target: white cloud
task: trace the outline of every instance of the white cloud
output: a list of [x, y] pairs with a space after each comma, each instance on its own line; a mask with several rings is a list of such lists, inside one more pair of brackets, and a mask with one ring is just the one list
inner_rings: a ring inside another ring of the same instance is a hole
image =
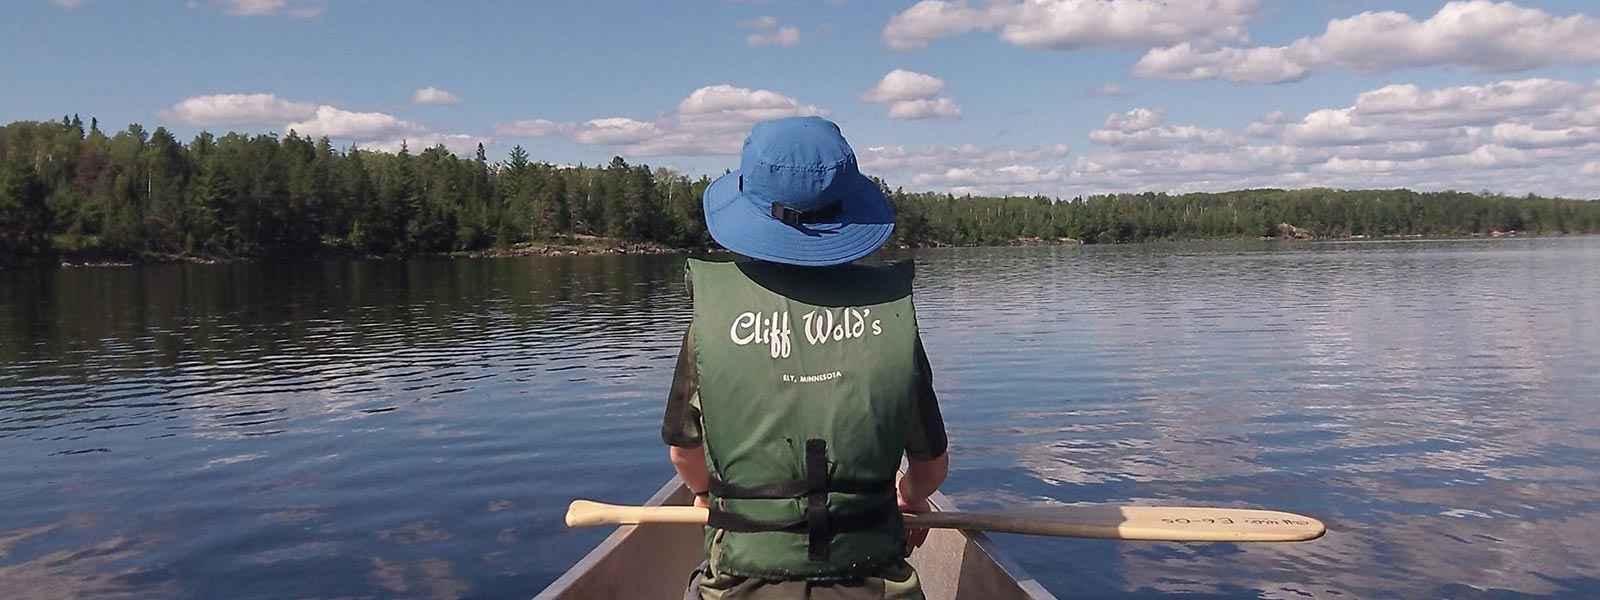
[[954, 168], [939, 172], [919, 175], [912, 180], [916, 185], [940, 185], [956, 187], [971, 190], [975, 189], [1012, 188], [1060, 181], [1066, 177], [1069, 170], [1064, 168], [1043, 168], [1031, 165], [1007, 165], [999, 168]]
[[891, 17], [881, 34], [882, 39], [891, 48], [897, 50], [909, 50], [925, 48], [932, 40], [996, 27], [997, 21], [990, 11], [971, 7], [963, 0], [951, 2], [939, 0], [923, 0], [906, 10]]
[[1268, 113], [1259, 119], [1246, 126], [1245, 133], [1251, 137], [1268, 138], [1274, 138], [1281, 134], [1284, 125], [1292, 121], [1286, 112], [1281, 110], [1276, 110]]
[[1449, 2], [1425, 22], [1396, 11], [1367, 12], [1330, 22], [1322, 36], [1303, 38], [1286, 46], [1242, 48], [1186, 43], [1151, 50], [1137, 63], [1134, 74], [1148, 78], [1181, 80], [1214, 79], [1258, 83], [1277, 83], [1301, 79], [1314, 69], [1343, 69], [1361, 72], [1384, 72], [1407, 67], [1456, 66], [1484, 72], [1519, 71], [1556, 64], [1600, 64], [1600, 19], [1581, 14], [1561, 17], [1506, 1], [1470, 0]]
[[214, 0], [227, 13], [235, 16], [248, 17], [267, 16], [283, 13], [295, 18], [307, 19], [317, 17], [324, 11], [326, 0]]
[[58, 6], [65, 8], [73, 8], [84, 3], [87, 0], [52, 0], [52, 2]]
[[1116, 82], [1109, 82], [1099, 87], [1090, 91], [1089, 95], [1097, 97], [1121, 97], [1132, 96], [1131, 92], [1124, 91]]
[[1182, 43], [1169, 47], [1151, 49], [1135, 66], [1133, 72], [1136, 76], [1153, 79], [1184, 80], [1219, 79], [1239, 82], [1262, 83], [1279, 83], [1300, 80], [1308, 74], [1308, 68], [1285, 57], [1283, 52], [1272, 48], [1216, 48], [1187, 43]]
[[238, 16], [260, 16], [273, 14], [287, 7], [287, 0], [224, 0], [223, 4], [226, 11], [230, 14]]
[[453, 93], [431, 86], [414, 91], [410, 100], [412, 104], [419, 105], [454, 105], [459, 103], [459, 98]]
[[906, 170], [930, 164], [940, 169], [960, 167], [999, 167], [1012, 164], [1048, 162], [1058, 160], [1068, 155], [1070, 149], [1068, 145], [1062, 144], [1025, 150], [1016, 150], [978, 146], [973, 144], [965, 144], [960, 146], [950, 147], [929, 146], [917, 148], [908, 148], [904, 146], [871, 146], [858, 152], [858, 158], [863, 168], [869, 170]]
[[1158, 109], [1136, 108], [1125, 112], [1110, 115], [1100, 128], [1090, 132], [1089, 138], [1098, 143], [1128, 149], [1148, 149], [1169, 148], [1182, 145], [1218, 145], [1243, 143], [1243, 136], [1217, 129], [1207, 129], [1189, 125], [1174, 126], [1165, 124], [1164, 111]]
[[876, 85], [861, 96], [862, 100], [873, 103], [888, 103], [900, 101], [926, 99], [937, 95], [946, 84], [939, 78], [924, 74], [900, 69], [896, 69], [885, 75]]
[[962, 108], [948, 97], [939, 98], [896, 102], [889, 105], [887, 116], [894, 119], [905, 120], [938, 119], [953, 119], [959, 117]]
[[442, 145], [451, 153], [460, 156], [474, 155], [479, 144], [489, 145], [494, 141], [490, 138], [465, 134], [441, 134], [428, 132], [414, 135], [390, 138], [365, 142], [360, 145], [360, 148], [388, 152], [398, 152], [403, 145], [413, 154], [432, 147]]
[[718, 84], [697, 89], [678, 104], [677, 115], [681, 120], [725, 124], [726, 126], [744, 129], [755, 122], [793, 116], [826, 114], [824, 110], [818, 107], [804, 104], [783, 94], [767, 90], [742, 88], [725, 84]]
[[1164, 111], [1144, 108], [1135, 108], [1124, 113], [1110, 115], [1102, 125], [1101, 130], [1107, 130], [1121, 132], [1134, 132], [1149, 129], [1161, 125], [1164, 121]]
[[409, 135], [423, 135], [431, 133], [426, 127], [418, 123], [403, 120], [385, 113], [348, 111], [328, 105], [318, 106], [312, 118], [289, 123], [285, 128], [310, 137], [326, 137], [358, 141], [370, 141], [403, 137]]
[[779, 20], [771, 16], [762, 16], [741, 21], [736, 24], [741, 28], [755, 30], [746, 36], [745, 43], [748, 47], [771, 46], [793, 47], [801, 42], [801, 34], [797, 28], [790, 26], [782, 26]]
[[[403, 120], [387, 113], [350, 111], [330, 105], [285, 100], [272, 94], [217, 94], [189, 98], [160, 113], [162, 119], [179, 124], [200, 127], [264, 127], [314, 138], [325, 137], [336, 140], [361, 143], [361, 147], [393, 151], [404, 141], [412, 148], [419, 149], [441, 144], [460, 155], [472, 152], [478, 143], [490, 143], [490, 138], [470, 135], [437, 133], [422, 123]], [[520, 122], [513, 125], [524, 131], [535, 126], [533, 122]]]
[[623, 154], [634, 156], [738, 155], [744, 137], [755, 122], [794, 116], [826, 115], [827, 111], [819, 107], [805, 104], [777, 92], [721, 84], [698, 88], [676, 106], [652, 123], [624, 117], [599, 118], [581, 123], [558, 123], [543, 119], [532, 119], [494, 125], [492, 130], [496, 135], [510, 137], [536, 137], [560, 135], [577, 144], [608, 146]]
[[562, 129], [561, 125], [545, 119], [529, 119], [506, 123], [495, 124], [490, 131], [496, 136], [513, 137], [542, 137], [561, 133]]
[[1505, 81], [1483, 86], [1460, 86], [1424, 91], [1412, 84], [1391, 85], [1360, 94], [1353, 107], [1354, 113], [1376, 117], [1390, 117], [1408, 122], [1435, 125], [1487, 124], [1511, 117], [1545, 114], [1580, 99], [1584, 93], [1584, 85], [1566, 81], [1536, 78], [1516, 81]]
[[1497, 144], [1513, 148], [1525, 149], [1570, 146], [1578, 146], [1600, 143], [1600, 127], [1572, 127], [1556, 129], [1542, 129], [1526, 123], [1498, 123], [1492, 129], [1489, 136]]
[[747, 35], [745, 41], [746, 45], [750, 47], [756, 47], [769, 45], [785, 47], [792, 47], [798, 45], [801, 40], [800, 31], [796, 28], [789, 25], [776, 29], [754, 32]]
[[588, 121], [570, 128], [566, 133], [571, 140], [579, 144], [592, 145], [608, 145], [612, 146], [636, 144], [660, 137], [663, 133], [655, 124], [624, 118], [603, 118]]
[[919, 49], [940, 38], [974, 32], [999, 29], [1001, 40], [1022, 47], [1060, 49], [1107, 48], [1147, 48], [1200, 40], [1245, 41], [1244, 25], [1257, 11], [1258, 0], [1064, 0], [990, 1], [974, 7], [965, 0], [925, 0], [893, 16], [882, 32], [883, 41], [894, 50]]
[[858, 158], [864, 171], [872, 175], [885, 176], [891, 181], [910, 181], [914, 188], [943, 187], [955, 193], [992, 194], [1034, 193], [1046, 188], [1045, 183], [1062, 181], [1071, 169], [1064, 162], [1070, 150], [1066, 144], [1019, 150], [965, 144], [953, 147], [930, 146], [915, 148], [900, 146], [873, 146], [858, 150]]
[[1283, 129], [1283, 141], [1296, 146], [1326, 146], [1359, 145], [1379, 142], [1401, 132], [1373, 125], [1361, 125], [1355, 121], [1353, 109], [1325, 109], [1314, 111], [1306, 116], [1302, 121], [1288, 125]]
[[286, 122], [311, 118], [317, 111], [317, 106], [311, 103], [291, 102], [266, 93], [249, 94], [223, 94], [200, 96], [188, 98], [161, 113], [162, 118], [182, 124], [201, 127], [220, 126], [247, 126], [278, 125]]
[[1107, 192], [1168, 191], [1220, 191], [1256, 187], [1412, 188], [1421, 190], [1488, 189], [1515, 194], [1531, 193], [1600, 198], [1600, 124], [1600, 81], [1590, 84], [1537, 78], [1470, 86], [1387, 86], [1354, 96], [1350, 102], [1297, 115], [1275, 110], [1237, 129], [1214, 129], [1170, 122], [1159, 108], [1138, 108], [1108, 116], [1088, 137], [1107, 150], [1068, 158], [1065, 147], [1025, 151], [973, 146], [910, 149], [900, 146], [871, 146], [860, 153], [863, 169], [894, 183], [910, 180], [910, 188], [981, 194], [1043, 194], [1060, 197]]
[[887, 116], [896, 119], [909, 120], [935, 118], [957, 118], [962, 108], [949, 97], [938, 97], [945, 84], [943, 80], [929, 75], [900, 69], [896, 69], [887, 74], [871, 89], [862, 94], [861, 99], [867, 102], [887, 105]]

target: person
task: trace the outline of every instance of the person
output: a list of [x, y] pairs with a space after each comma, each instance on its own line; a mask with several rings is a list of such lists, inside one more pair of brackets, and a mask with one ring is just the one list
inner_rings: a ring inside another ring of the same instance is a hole
[[729, 262], [688, 261], [686, 278], [693, 298], [693, 316], [679, 354], [662, 428], [672, 463], [700, 506], [709, 507], [705, 563], [692, 577], [686, 597], [719, 600], [786, 598], [922, 598], [919, 580], [905, 559], [926, 537], [926, 530], [907, 532], [900, 514], [929, 511], [927, 499], [948, 475], [947, 440], [911, 301], [913, 269], [910, 260], [882, 267], [852, 264], [886, 243], [894, 228], [894, 213], [877, 183], [859, 172], [855, 156], [836, 124], [814, 116], [757, 123], [744, 143], [739, 169], [714, 180], [702, 197], [708, 230], [718, 243], [746, 259]]

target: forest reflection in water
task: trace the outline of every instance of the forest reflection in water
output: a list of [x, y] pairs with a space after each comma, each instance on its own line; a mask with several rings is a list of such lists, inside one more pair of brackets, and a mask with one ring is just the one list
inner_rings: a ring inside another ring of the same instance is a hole
[[[1555, 239], [1365, 244], [1175, 244], [1171, 245], [918, 250], [918, 312], [951, 435], [954, 472], [946, 488], [963, 506], [978, 508], [1088, 501], [1138, 501], [1268, 507], [1317, 515], [1331, 526], [1324, 540], [1296, 545], [1159, 544], [1002, 537], [1003, 546], [1061, 597], [1143, 598], [1174, 592], [1229, 598], [1579, 598], [1599, 596], [1600, 420], [1589, 405], [1600, 386], [1600, 238]], [[583, 555], [605, 532], [566, 532], [559, 512], [573, 496], [638, 502], [670, 474], [657, 431], [671, 365], [689, 315], [680, 256], [603, 256], [492, 260], [422, 260], [0, 271], [0, 478], [0, 589], [7, 598], [528, 597]]]

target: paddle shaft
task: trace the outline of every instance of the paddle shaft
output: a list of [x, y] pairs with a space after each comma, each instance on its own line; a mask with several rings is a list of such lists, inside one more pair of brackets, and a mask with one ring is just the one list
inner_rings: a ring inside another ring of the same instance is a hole
[[[1315, 539], [1325, 532], [1324, 524], [1315, 519], [1286, 512], [1245, 509], [1193, 507], [1141, 507], [1105, 505], [1051, 507], [1020, 512], [985, 512], [943, 511], [904, 516], [909, 527], [959, 529], [1061, 537], [1157, 541], [1217, 542], [1289, 542]], [[575, 528], [603, 525], [652, 524], [705, 525], [708, 513], [704, 508], [680, 506], [621, 506], [576, 499], [570, 506], [566, 518], [567, 526]]]

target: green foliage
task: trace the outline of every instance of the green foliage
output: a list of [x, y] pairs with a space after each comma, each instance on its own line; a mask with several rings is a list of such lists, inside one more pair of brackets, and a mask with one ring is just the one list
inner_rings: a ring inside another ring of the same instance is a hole
[[[150, 132], [136, 124], [108, 136], [91, 117], [88, 130], [76, 115], [56, 121], [14, 122], [0, 129], [0, 258], [50, 254], [53, 239], [69, 252], [86, 247], [117, 254], [174, 253], [215, 257], [301, 257], [345, 253], [386, 255], [478, 249], [574, 235], [594, 235], [687, 248], [709, 246], [700, 197], [712, 181], [614, 158], [603, 167], [559, 166], [533, 160], [517, 146], [503, 163], [489, 164], [481, 147], [472, 158], [459, 158], [441, 146], [390, 153], [334, 148], [330, 140], [288, 135], [200, 134], [185, 146], [162, 127]], [[902, 191], [877, 181], [897, 211], [896, 244], [908, 246], [1002, 244], [1024, 239], [1077, 239], [1091, 244], [1170, 239], [1306, 236], [1465, 235], [1514, 230], [1536, 233], [1600, 233], [1600, 203], [1529, 196], [1518, 199], [1489, 193], [1415, 192], [1408, 190], [1248, 190], [1215, 194], [1118, 194], [1059, 200], [1042, 197], [988, 198]]]

